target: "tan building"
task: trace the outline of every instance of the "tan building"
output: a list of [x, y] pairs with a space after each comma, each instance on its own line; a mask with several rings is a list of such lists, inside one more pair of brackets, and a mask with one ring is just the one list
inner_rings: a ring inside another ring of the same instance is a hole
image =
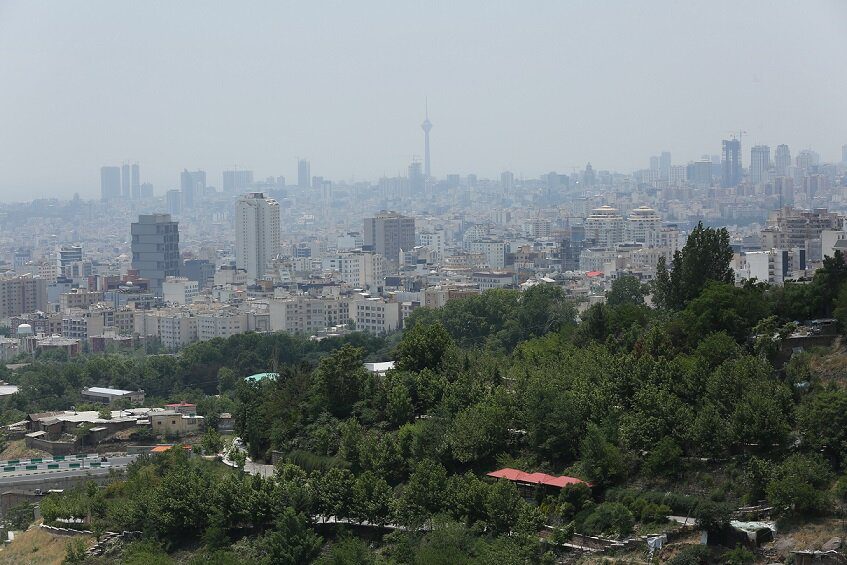
[[6, 318], [26, 313], [47, 310], [47, 280], [29, 275], [24, 275], [15, 277], [0, 279], [0, 318]]
[[191, 414], [184, 414], [174, 410], [166, 410], [161, 412], [149, 413], [151, 428], [154, 433], [162, 435], [179, 436], [194, 434], [202, 432], [204, 427], [204, 417]]

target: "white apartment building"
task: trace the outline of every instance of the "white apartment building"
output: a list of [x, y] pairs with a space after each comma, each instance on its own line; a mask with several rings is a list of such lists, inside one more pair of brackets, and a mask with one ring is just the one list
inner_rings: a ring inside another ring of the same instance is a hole
[[625, 223], [624, 219], [616, 208], [605, 205], [593, 210], [591, 214], [585, 219], [585, 234], [586, 240], [593, 241], [596, 246], [609, 249], [613, 248], [618, 243], [624, 241], [625, 231]]
[[246, 332], [248, 329], [248, 314], [245, 312], [241, 312], [229, 309], [224, 310], [203, 312], [197, 314], [197, 336], [199, 341], [207, 341], [216, 338], [227, 338], [237, 334]]
[[182, 305], [191, 304], [199, 294], [199, 283], [196, 281], [192, 281], [185, 277], [167, 277], [162, 284], [163, 300], [167, 303]]
[[388, 302], [381, 298], [377, 298], [366, 295], [359, 295], [350, 300], [350, 316], [354, 321], [356, 330], [377, 334], [388, 333], [400, 329], [401, 313], [401, 304], [397, 302]]
[[501, 240], [486, 239], [468, 242], [468, 251], [473, 254], [479, 254], [483, 256], [486, 267], [493, 270], [501, 270], [505, 268], [506, 250], [506, 243]]
[[198, 340], [198, 333], [197, 318], [191, 315], [188, 311], [175, 308], [168, 308], [159, 310], [143, 311], [137, 311], [134, 318], [135, 326], [135, 332], [141, 336], [158, 338], [166, 349], [175, 350], [190, 344]]
[[437, 230], [433, 232], [423, 232], [419, 234], [421, 246], [428, 248], [434, 255], [435, 261], [441, 261], [445, 255], [446, 249], [446, 236], [444, 230]]
[[549, 239], [552, 234], [552, 224], [549, 219], [539, 218], [529, 218], [524, 221], [523, 226], [523, 235], [528, 238], [535, 240], [536, 239]]
[[270, 330], [311, 335], [330, 327], [346, 324], [350, 320], [348, 300], [335, 297], [317, 298], [304, 295], [285, 298], [276, 298], [269, 301], [270, 325]]
[[517, 284], [517, 277], [515, 273], [507, 272], [474, 272], [471, 276], [471, 281], [477, 285], [480, 291], [490, 290], [490, 289], [510, 287]]
[[662, 229], [662, 217], [653, 209], [645, 206], [641, 206], [632, 210], [627, 220], [627, 234], [630, 241], [641, 243], [648, 246], [656, 245], [657, 234]]
[[766, 251], [759, 251], [743, 252], [734, 257], [734, 268], [737, 282], [746, 279], [756, 279], [760, 281], [778, 285], [784, 284], [785, 280], [796, 279], [806, 275], [806, 250], [802, 248], [795, 248], [791, 249], [773, 249]]
[[249, 280], [261, 279], [265, 274], [268, 265], [280, 252], [280, 212], [279, 205], [274, 199], [266, 198], [262, 192], [254, 192], [243, 195], [237, 202], [235, 222], [236, 240], [235, 252], [237, 268], [245, 270]]

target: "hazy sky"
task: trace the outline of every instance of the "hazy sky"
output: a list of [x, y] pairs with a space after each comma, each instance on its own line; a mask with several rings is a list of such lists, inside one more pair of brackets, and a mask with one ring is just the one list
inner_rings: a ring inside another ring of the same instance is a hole
[[99, 195], [99, 166], [129, 160], [141, 163], [142, 180], [154, 183], [157, 195], [177, 185], [181, 169], [205, 168], [211, 185], [220, 186], [220, 171], [233, 165], [254, 170], [257, 177], [282, 174], [295, 181], [297, 156], [310, 158], [312, 173], [334, 179], [371, 178], [403, 172], [412, 156], [424, 153], [420, 125], [428, 96], [432, 129], [433, 175], [474, 172], [491, 177], [506, 169], [528, 177], [554, 170], [567, 173], [590, 160], [596, 169], [629, 170], [646, 167], [650, 155], [669, 148], [677, 164], [720, 150], [720, 141], [731, 130], [745, 129], [744, 163], [753, 143], [789, 144], [793, 151], [810, 146], [832, 161], [838, 157], [847, 138], [847, 1], [592, 1], [468, 2], [347, 1], [255, 2], [0, 0], [0, 198], [19, 199], [51, 195]]

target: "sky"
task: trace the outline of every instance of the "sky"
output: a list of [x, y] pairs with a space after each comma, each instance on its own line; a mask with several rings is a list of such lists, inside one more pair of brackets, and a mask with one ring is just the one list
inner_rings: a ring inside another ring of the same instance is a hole
[[153, 183], [157, 194], [178, 186], [181, 169], [205, 169], [211, 184], [220, 187], [222, 169], [251, 168], [257, 178], [281, 175], [296, 183], [296, 158], [309, 158], [312, 174], [336, 180], [367, 179], [404, 174], [411, 159], [424, 153], [421, 126], [428, 99], [434, 176], [474, 173], [492, 179], [505, 169], [527, 178], [553, 171], [568, 173], [590, 161], [595, 169], [626, 171], [648, 167], [649, 156], [670, 149], [675, 165], [720, 152], [720, 140], [743, 129], [744, 162], [749, 164], [749, 147], [758, 143], [816, 149], [824, 160], [837, 160], [847, 139], [847, 1], [837, 0], [585, 1], [301, 1], [248, 1], [0, 0], [0, 200], [20, 200], [45, 196], [99, 196], [99, 167], [128, 161], [140, 163], [142, 181]]

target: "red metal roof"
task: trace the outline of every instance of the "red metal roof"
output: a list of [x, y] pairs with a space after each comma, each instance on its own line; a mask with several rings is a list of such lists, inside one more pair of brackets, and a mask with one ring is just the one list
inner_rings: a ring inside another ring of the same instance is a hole
[[542, 473], [526, 473], [517, 469], [506, 468], [488, 473], [487, 476], [498, 478], [503, 478], [511, 481], [532, 484], [542, 484], [559, 488], [565, 487], [566, 485], [579, 483], [590, 484], [578, 478], [566, 476], [553, 476]]
[[593, 277], [602, 276], [604, 273], [601, 271], [591, 271], [586, 273], [586, 275], [589, 277]]

